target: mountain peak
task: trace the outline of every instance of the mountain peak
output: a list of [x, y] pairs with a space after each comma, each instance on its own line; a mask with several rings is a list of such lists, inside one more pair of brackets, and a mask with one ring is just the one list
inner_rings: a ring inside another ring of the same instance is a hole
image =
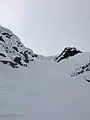
[[38, 57], [37, 56], [31, 49], [27, 48], [23, 45], [18, 37], [8, 29], [1, 26], [0, 27], [0, 61], [4, 63], [10, 63], [8, 64], [12, 63], [14, 66], [12, 67], [19, 66], [17, 65], [25, 66], [26, 68], [27, 64], [28, 63], [30, 62], [28, 61], [34, 61], [34, 58]]
[[63, 51], [62, 50], [61, 54], [55, 57], [54, 60], [55, 61], [59, 62], [60, 61], [64, 59], [67, 59], [69, 57], [74, 56], [79, 53], [83, 53], [78, 49], [77, 49], [74, 47], [65, 47]]
[[62, 52], [62, 53], [57, 56], [53, 57], [54, 56], [50, 57], [45, 57], [41, 55], [36, 54], [33, 52], [34, 51], [30, 49], [25, 47], [18, 37], [10, 30], [1, 26], [0, 27], [0, 62], [3, 62], [4, 64], [8, 64], [14, 68], [19, 68], [17, 67], [22, 66], [27, 67], [28, 63], [32, 61], [34, 61], [38, 59], [45, 60], [50, 60], [54, 58], [54, 61], [58, 62], [63, 59], [65, 59], [71, 56], [73, 56], [79, 53], [83, 53], [82, 52], [74, 47], [66, 47]]

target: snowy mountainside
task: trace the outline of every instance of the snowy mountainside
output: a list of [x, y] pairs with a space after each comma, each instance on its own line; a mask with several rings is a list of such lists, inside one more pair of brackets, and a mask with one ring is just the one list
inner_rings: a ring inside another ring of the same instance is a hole
[[62, 52], [62, 53], [54, 56], [46, 57], [34, 53], [31, 49], [27, 48], [21, 43], [20, 39], [9, 30], [0, 26], [0, 120], [89, 120], [90, 118], [90, 113], [89, 115], [90, 107], [90, 92], [89, 94], [90, 88], [90, 53], [88, 52], [89, 53], [82, 52], [74, 47], [66, 47]]
[[[0, 49], [2, 49], [4, 54], [7, 55], [10, 60], [11, 61], [5, 61], [7, 62], [11, 62], [16, 65], [11, 67], [13, 67], [16, 68], [14, 67], [18, 68], [18, 64], [19, 65], [27, 67], [27, 63], [31, 62], [29, 61], [34, 61], [36, 59], [43, 59], [43, 56], [35, 54], [31, 49], [25, 47], [22, 43], [19, 38], [8, 29], [4, 28], [5, 27], [0, 26], [0, 44], [2, 47]], [[5, 59], [7, 59], [7, 57], [2, 55], [1, 56]], [[5, 63], [4, 61], [3, 63]]]
[[[1, 54], [0, 52], [0, 57], [2, 57], [2, 59], [0, 59], [2, 63], [3, 62], [5, 64], [7, 64], [8, 63], [11, 67], [16, 68], [20, 67], [18, 66], [23, 66], [27, 67], [28, 63], [36, 60], [51, 60], [57, 62], [58, 62], [63, 59], [67, 58], [71, 56], [73, 56], [79, 53], [80, 53], [82, 52], [77, 49], [73, 47], [66, 47], [63, 51], [62, 53], [57, 56], [53, 56], [45, 57], [41, 55], [36, 54], [33, 52], [34, 51], [30, 49], [25, 47], [17, 36], [8, 29], [1, 26], [0, 27], [0, 49], [3, 49], [1, 50], [0, 50]], [[2, 60], [3, 59], [5, 60]]]

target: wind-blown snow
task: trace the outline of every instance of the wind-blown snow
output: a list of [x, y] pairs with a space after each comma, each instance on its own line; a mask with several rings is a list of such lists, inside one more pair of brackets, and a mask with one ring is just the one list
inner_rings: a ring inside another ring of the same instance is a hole
[[[90, 118], [90, 113], [89, 115], [90, 109], [90, 92], [89, 94], [90, 89], [90, 85], [88, 81], [87, 82], [85, 78], [90, 79], [90, 72], [84, 70], [84, 72], [78, 75], [74, 76], [71, 75], [76, 72], [78, 72], [77, 69], [81, 66], [85, 65], [90, 62], [90, 53], [81, 53], [67, 59], [64, 59], [58, 63], [50, 59], [54, 58], [53, 56], [44, 58], [43, 56], [40, 56], [42, 59], [35, 58], [37, 59], [29, 62], [27, 67], [22, 67], [14, 68], [4, 64], [0, 61], [0, 120], [89, 120]], [[0, 60], [4, 60], [8, 59], [13, 61], [10, 56], [6, 53], [4, 48], [2, 46], [0, 49], [1, 53], [2, 52], [6, 55], [6, 59], [2, 56]]]

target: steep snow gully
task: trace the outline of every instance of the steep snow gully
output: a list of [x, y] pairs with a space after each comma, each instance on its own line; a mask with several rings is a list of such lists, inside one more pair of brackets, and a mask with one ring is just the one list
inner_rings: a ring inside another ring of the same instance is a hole
[[30, 49], [25, 47], [17, 36], [8, 29], [4, 28], [5, 27], [0, 26], [0, 120], [90, 120], [90, 92], [89, 94], [90, 88], [90, 52], [87, 53], [75, 48], [76, 47], [67, 47], [59, 54], [47, 57], [42, 56], [35, 53]]

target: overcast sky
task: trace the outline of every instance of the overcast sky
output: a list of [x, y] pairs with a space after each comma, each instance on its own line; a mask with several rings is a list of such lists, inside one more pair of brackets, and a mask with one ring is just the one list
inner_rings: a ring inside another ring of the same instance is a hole
[[90, 0], [1, 0], [0, 3], [0, 24], [4, 26], [5, 27], [10, 28], [21, 40], [26, 46], [32, 49], [37, 53], [39, 53], [45, 55], [51, 55], [56, 54], [62, 51], [62, 49], [66, 46], [74, 46], [84, 51], [90, 51]]

